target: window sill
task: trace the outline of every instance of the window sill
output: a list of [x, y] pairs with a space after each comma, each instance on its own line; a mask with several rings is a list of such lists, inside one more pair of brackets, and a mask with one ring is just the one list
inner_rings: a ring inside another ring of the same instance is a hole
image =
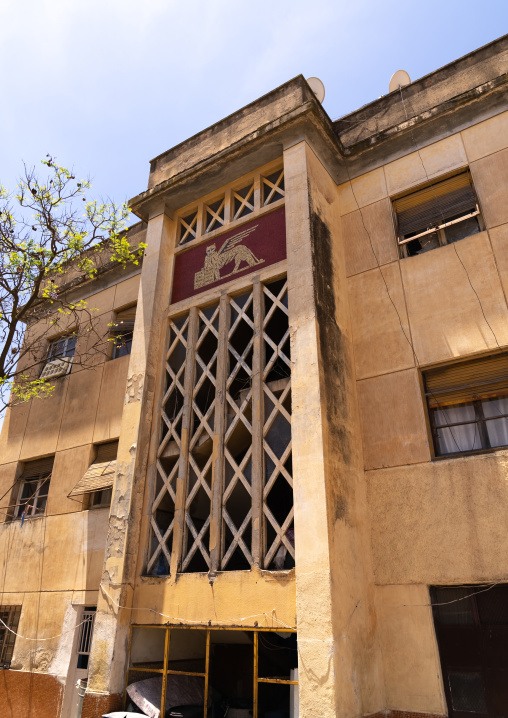
[[459, 458], [463, 458], [471, 456], [480, 456], [486, 454], [491, 454], [504, 452], [508, 452], [508, 445], [489, 449], [482, 449], [474, 451], [469, 451], [446, 454], [445, 455], [433, 456], [431, 460], [434, 461], [439, 461], [455, 459]]

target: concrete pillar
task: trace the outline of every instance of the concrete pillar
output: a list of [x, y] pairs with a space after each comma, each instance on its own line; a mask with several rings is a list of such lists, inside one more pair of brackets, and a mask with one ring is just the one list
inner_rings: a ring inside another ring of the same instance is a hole
[[[142, 507], [153, 413], [154, 390], [161, 367], [161, 342], [165, 336], [163, 320], [168, 305], [174, 248], [174, 222], [161, 211], [148, 222], [147, 243], [142, 270], [132, 348], [130, 358], [124, 408], [122, 416], [115, 482], [109, 521], [109, 527], [101, 585], [113, 600], [100, 590], [89, 671], [89, 680], [82, 716], [94, 716], [121, 707], [128, 657], [129, 629], [131, 621], [131, 607], [138, 552]], [[118, 608], [115, 603], [125, 608]]]
[[297, 615], [299, 654], [300, 718], [350, 718], [376, 712], [384, 705], [382, 669], [376, 642], [369, 536], [366, 512], [362, 449], [356, 397], [356, 388], [337, 187], [307, 142], [303, 141], [284, 151], [289, 299], [292, 366], [292, 420], [295, 514]]

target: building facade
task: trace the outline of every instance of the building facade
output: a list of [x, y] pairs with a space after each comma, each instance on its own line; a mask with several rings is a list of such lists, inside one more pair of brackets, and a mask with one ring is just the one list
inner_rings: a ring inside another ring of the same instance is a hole
[[[5, 504], [0, 525], [2, 640], [0, 695], [4, 715], [94, 717], [128, 706], [147, 715], [198, 715], [242, 717], [471, 716], [508, 716], [508, 546], [506, 534], [508, 431], [508, 37], [504, 37], [332, 123], [301, 75], [151, 161], [148, 189], [130, 202], [141, 222], [130, 230], [134, 240], [148, 243], [141, 268], [112, 269], [93, 281], [74, 281], [67, 291], [95, 309], [106, 333], [117, 332], [110, 355], [86, 370], [72, 365], [72, 334], [52, 337], [40, 369], [55, 379], [54, 396], [10, 408], [2, 428], [0, 482]], [[80, 678], [88, 681], [81, 705], [75, 685]]]

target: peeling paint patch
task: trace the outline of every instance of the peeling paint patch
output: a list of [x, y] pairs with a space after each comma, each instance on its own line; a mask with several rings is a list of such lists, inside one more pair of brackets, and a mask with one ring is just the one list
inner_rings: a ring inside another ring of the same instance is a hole
[[135, 402], [141, 402], [143, 393], [145, 373], [139, 373], [138, 374], [134, 374], [128, 378], [127, 383], [125, 402], [127, 404]]

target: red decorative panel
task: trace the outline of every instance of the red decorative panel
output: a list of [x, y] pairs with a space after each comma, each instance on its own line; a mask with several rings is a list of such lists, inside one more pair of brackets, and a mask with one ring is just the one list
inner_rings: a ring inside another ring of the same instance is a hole
[[177, 302], [241, 276], [271, 265], [286, 258], [285, 208], [281, 207], [250, 222], [234, 229], [177, 255], [175, 261], [175, 268], [171, 303]]

